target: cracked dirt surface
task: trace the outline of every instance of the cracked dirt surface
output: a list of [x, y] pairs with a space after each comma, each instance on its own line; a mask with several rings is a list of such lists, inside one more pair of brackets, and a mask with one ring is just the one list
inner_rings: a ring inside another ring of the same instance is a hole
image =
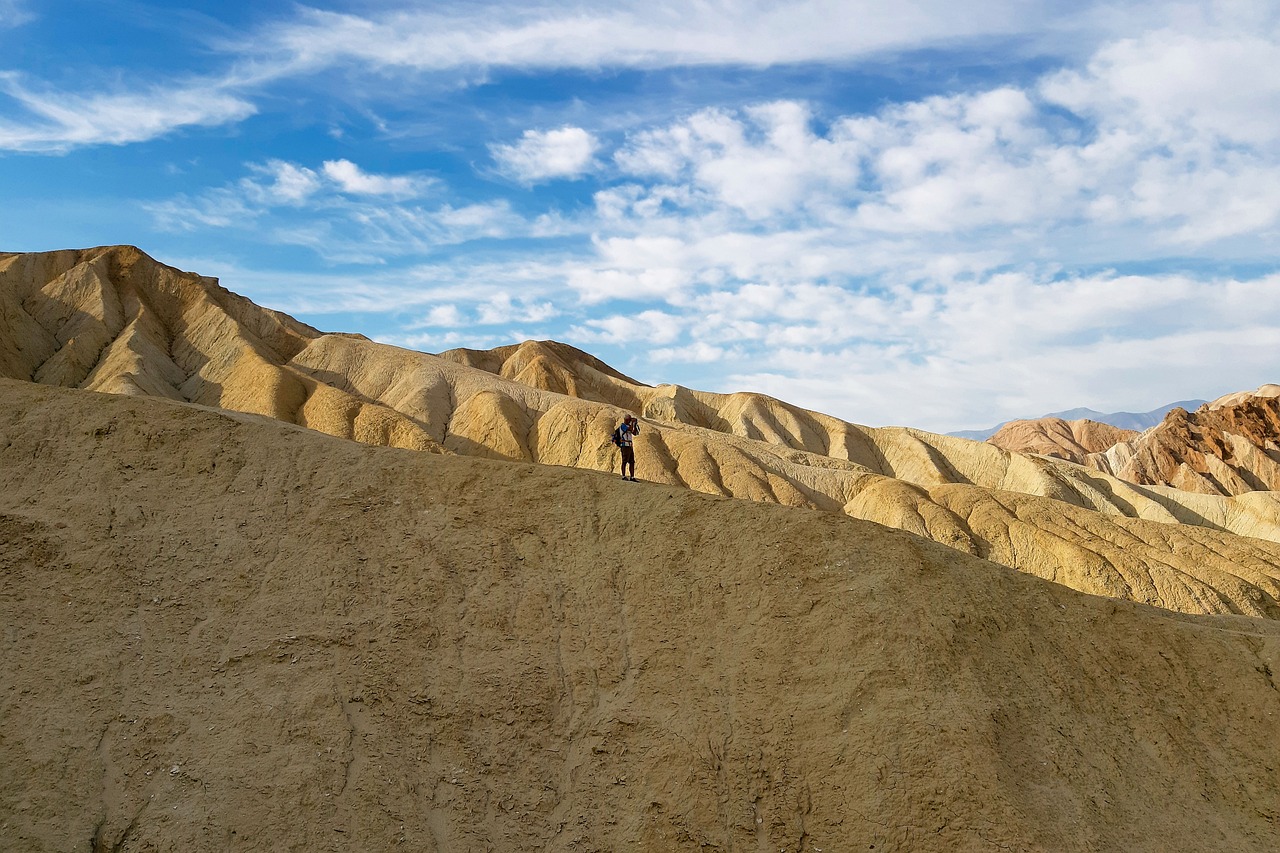
[[1268, 851], [1280, 848], [1280, 624], [1238, 616], [1187, 616], [1075, 592], [879, 525], [816, 511], [736, 501], [576, 470], [372, 448], [264, 420], [161, 401], [3, 382], [0, 424], [0, 849], [18, 851], [487, 850]]

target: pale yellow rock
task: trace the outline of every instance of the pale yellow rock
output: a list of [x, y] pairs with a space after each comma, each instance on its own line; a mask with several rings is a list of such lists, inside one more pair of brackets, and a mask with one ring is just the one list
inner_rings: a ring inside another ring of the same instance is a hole
[[1206, 405], [1209, 410], [1215, 410], [1234, 407], [1253, 398], [1273, 398], [1280, 397], [1280, 384], [1269, 384], [1263, 385], [1252, 391], [1244, 391], [1231, 393], [1218, 398]]
[[453, 427], [444, 443], [445, 449], [465, 455], [505, 459], [515, 461], [528, 461], [532, 459], [528, 439], [531, 421], [526, 409], [510, 397], [497, 391], [479, 391], [460, 403], [452, 415]]

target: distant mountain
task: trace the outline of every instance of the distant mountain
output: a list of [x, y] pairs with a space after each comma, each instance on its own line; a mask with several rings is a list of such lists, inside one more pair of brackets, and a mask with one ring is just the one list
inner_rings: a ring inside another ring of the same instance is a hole
[[988, 429], [958, 431], [947, 433], [947, 435], [979, 441], [985, 441], [997, 433], [1000, 429], [1016, 420], [1060, 419], [1064, 421], [1089, 420], [1117, 427], [1123, 429], [1141, 432], [1160, 423], [1168, 412], [1176, 408], [1182, 408], [1191, 412], [1208, 401], [1196, 399], [1175, 402], [1144, 413], [1123, 412], [1105, 413], [1083, 407], [1043, 415], [1038, 418], [1018, 419], [1011, 419]]

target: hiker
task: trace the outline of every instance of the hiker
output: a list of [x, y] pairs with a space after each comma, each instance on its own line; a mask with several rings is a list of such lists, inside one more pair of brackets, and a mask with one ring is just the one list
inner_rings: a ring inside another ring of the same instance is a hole
[[[627, 414], [623, 421], [613, 432], [613, 442], [621, 449], [621, 467], [623, 479], [635, 482], [635, 460], [633, 442], [635, 437], [639, 432], [639, 424], [637, 418], [633, 415]], [[630, 476], [628, 476], [628, 466], [630, 470]]]

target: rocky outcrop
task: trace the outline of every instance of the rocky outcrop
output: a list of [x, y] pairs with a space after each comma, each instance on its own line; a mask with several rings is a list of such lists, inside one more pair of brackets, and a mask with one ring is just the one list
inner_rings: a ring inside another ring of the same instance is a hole
[[1266, 385], [1254, 392], [1229, 395], [1190, 413], [1182, 409], [1172, 410], [1160, 425], [1087, 460], [1087, 464], [1134, 483], [1167, 485], [1186, 491], [1217, 495], [1239, 495], [1254, 491], [1280, 489], [1280, 386]]
[[1009, 422], [987, 441], [1008, 451], [1056, 457], [1085, 465], [1136, 485], [1170, 487], [1185, 492], [1227, 496], [1280, 489], [1280, 385], [1266, 385], [1256, 391], [1231, 394], [1200, 407], [1194, 412], [1174, 407], [1159, 424], [1139, 434], [1086, 420], [1066, 421], [1054, 418]]

